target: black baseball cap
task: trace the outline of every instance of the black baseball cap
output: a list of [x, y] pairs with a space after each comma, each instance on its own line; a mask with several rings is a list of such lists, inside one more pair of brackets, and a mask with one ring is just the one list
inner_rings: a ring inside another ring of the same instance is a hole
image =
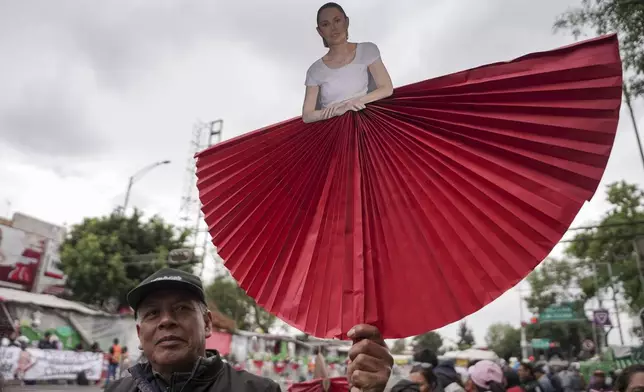
[[205, 296], [201, 279], [193, 274], [179, 270], [170, 268], [164, 268], [157, 271], [145, 279], [127, 294], [127, 301], [131, 308], [136, 311], [141, 302], [150, 294], [156, 291], [163, 290], [176, 290], [189, 291], [196, 295], [201, 302], [205, 303]]

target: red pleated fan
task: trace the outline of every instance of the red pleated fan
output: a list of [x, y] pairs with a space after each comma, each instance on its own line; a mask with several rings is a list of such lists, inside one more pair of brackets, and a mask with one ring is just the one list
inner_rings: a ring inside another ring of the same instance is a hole
[[214, 146], [197, 155], [197, 176], [202, 208], [215, 247], [239, 285], [262, 306], [296, 328], [319, 337], [342, 337], [356, 323], [376, 324], [386, 338], [408, 337], [441, 327], [479, 310], [516, 284], [538, 265], [559, 241], [586, 200], [592, 198], [605, 169], [617, 128], [622, 92], [622, 68], [615, 34], [547, 52], [531, 54], [510, 62], [489, 65], [397, 88], [391, 97], [368, 105], [366, 110], [307, 125], [297, 118], [273, 125]]
[[[335, 377], [324, 380], [320, 379], [316, 379], [291, 385], [288, 389], [288, 392], [350, 392], [350, 387], [346, 377]], [[327, 385], [324, 385], [326, 381]]]

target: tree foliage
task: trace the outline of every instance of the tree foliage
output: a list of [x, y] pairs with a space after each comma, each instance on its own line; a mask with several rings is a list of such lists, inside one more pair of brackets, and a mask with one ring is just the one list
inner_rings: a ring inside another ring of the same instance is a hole
[[440, 334], [434, 331], [430, 331], [420, 335], [413, 337], [413, 348], [414, 352], [418, 352], [424, 349], [428, 349], [434, 352], [434, 353], [438, 353], [443, 344], [443, 339]]
[[571, 307], [580, 320], [565, 322], [549, 323], [540, 321], [535, 324], [529, 324], [526, 328], [526, 337], [528, 341], [535, 339], [548, 339], [559, 344], [558, 347], [542, 352], [547, 356], [554, 354], [566, 357], [578, 355], [582, 341], [593, 337], [592, 323], [586, 316], [584, 312], [584, 305], [590, 297], [580, 289], [581, 282], [585, 282], [587, 275], [579, 262], [575, 262], [568, 259], [550, 259], [545, 262], [528, 276], [527, 280], [531, 287], [531, 293], [526, 299], [527, 306], [533, 314], [538, 315], [552, 305], [566, 305]]
[[582, 268], [587, 271], [586, 278], [582, 280], [581, 285], [586, 298], [610, 295], [623, 296], [627, 303], [628, 309], [635, 312], [644, 307], [644, 293], [640, 277], [637, 256], [634, 246], [635, 239], [644, 235], [644, 192], [636, 186], [622, 181], [608, 185], [607, 200], [610, 204], [610, 208], [597, 225], [581, 231], [575, 236], [574, 240], [566, 250], [567, 255], [580, 261]]
[[[73, 226], [67, 238], [61, 247], [61, 265], [67, 277], [66, 285], [70, 289], [72, 299], [90, 304], [94, 304], [108, 310], [115, 310], [118, 306], [125, 305], [127, 292], [145, 278], [160, 268], [167, 266], [168, 253], [172, 250], [186, 247], [187, 231], [180, 231], [172, 225], [166, 223], [159, 217], [155, 216], [146, 221], [138, 210], [126, 217], [116, 213], [107, 216], [85, 219], [79, 224]], [[181, 266], [173, 266], [190, 272], [198, 260], [194, 259]]]
[[588, 28], [598, 34], [617, 33], [620, 39], [620, 49], [625, 68], [632, 73], [629, 82], [630, 90], [633, 96], [644, 96], [644, 0], [582, 0], [580, 6], [572, 9], [557, 18], [554, 25], [556, 30], [563, 29], [571, 31], [576, 38], [582, 35]]
[[461, 350], [467, 349], [472, 347], [475, 343], [475, 339], [472, 330], [468, 326], [465, 320], [464, 320], [459, 323], [459, 327], [458, 336], [459, 336], [458, 347]]
[[404, 353], [406, 349], [406, 340], [404, 339], [397, 339], [393, 344], [391, 348], [391, 353], [394, 354], [399, 355]]
[[[529, 309], [535, 314], [540, 314], [547, 306], [568, 302], [582, 319], [586, 317], [583, 312], [584, 306], [588, 301], [599, 298], [604, 299], [624, 298], [627, 304], [627, 309], [634, 313], [644, 306], [644, 298], [638, 265], [637, 256], [634, 251], [634, 239], [644, 235], [644, 193], [635, 185], [622, 182], [608, 184], [606, 196], [610, 207], [599, 223], [579, 230], [565, 250], [565, 258], [558, 260], [548, 260], [527, 278], [532, 292], [526, 299]], [[593, 328], [591, 320], [581, 322], [569, 323], [540, 323], [528, 326], [526, 331], [528, 339], [537, 338], [547, 338], [559, 342], [563, 353], [572, 355], [578, 352], [582, 341], [593, 337]], [[594, 333], [601, 334], [601, 329], [597, 328]]]
[[276, 321], [276, 317], [267, 312], [260, 306], [240, 288], [234, 280], [226, 276], [218, 276], [213, 283], [207, 286], [206, 293], [207, 300], [214, 305], [210, 308], [216, 308], [220, 312], [233, 320], [237, 328], [249, 331], [253, 331], [259, 328], [266, 334]]
[[511, 357], [515, 357], [519, 358], [521, 355], [521, 333], [520, 329], [516, 328], [509, 324], [505, 323], [497, 323], [491, 325], [488, 329], [485, 340], [489, 348], [497, 354], [498, 356], [507, 360]]

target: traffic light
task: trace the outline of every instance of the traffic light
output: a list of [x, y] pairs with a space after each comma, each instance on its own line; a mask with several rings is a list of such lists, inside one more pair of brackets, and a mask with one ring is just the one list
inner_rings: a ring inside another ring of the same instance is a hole
[[530, 320], [530, 323], [533, 324], [537, 324], [538, 322], [538, 317], [534, 316], [536, 317], [532, 317]]

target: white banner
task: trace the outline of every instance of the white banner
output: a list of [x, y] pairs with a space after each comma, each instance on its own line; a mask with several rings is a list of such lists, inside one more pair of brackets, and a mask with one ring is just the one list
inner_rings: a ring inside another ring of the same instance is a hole
[[58, 350], [44, 350], [32, 348], [28, 348], [24, 351], [17, 347], [1, 347], [0, 352], [0, 371], [6, 380], [15, 379], [19, 369], [24, 372], [23, 380], [76, 380], [77, 374], [84, 370], [88, 380], [100, 380], [103, 368], [104, 358], [103, 353], [81, 352]]

